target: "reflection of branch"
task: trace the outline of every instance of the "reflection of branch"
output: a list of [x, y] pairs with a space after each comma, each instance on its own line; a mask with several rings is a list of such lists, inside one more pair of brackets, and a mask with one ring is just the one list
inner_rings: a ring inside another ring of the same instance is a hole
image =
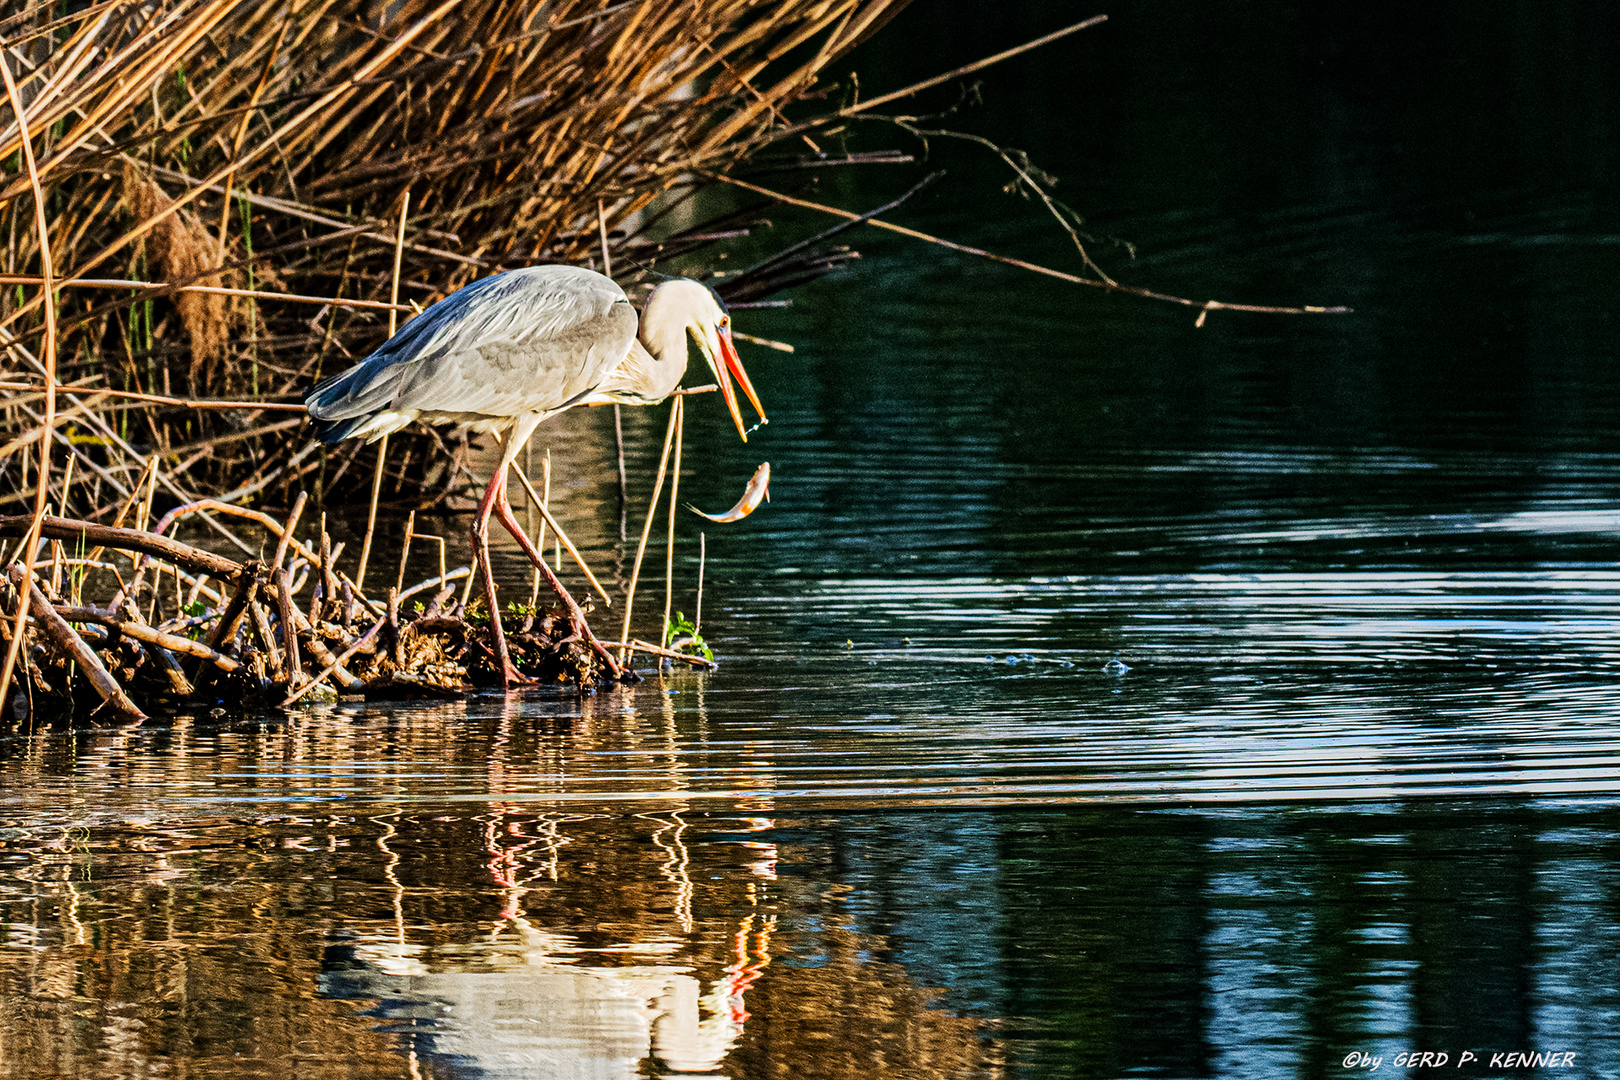
[[[869, 218], [866, 224], [958, 251], [1014, 266], [1071, 283], [1201, 309], [1195, 325], [1201, 327], [1211, 310], [1229, 310], [1276, 314], [1342, 314], [1352, 310], [1345, 306], [1272, 306], [1224, 302], [1215, 300], [1199, 301], [1114, 282], [1097, 280], [1055, 270], [1023, 260], [1000, 255], [986, 250], [956, 243], [927, 233]], [[713, 173], [706, 173], [713, 179], [780, 200], [785, 203], [853, 220], [861, 216], [848, 211], [778, 193], [737, 178]]]

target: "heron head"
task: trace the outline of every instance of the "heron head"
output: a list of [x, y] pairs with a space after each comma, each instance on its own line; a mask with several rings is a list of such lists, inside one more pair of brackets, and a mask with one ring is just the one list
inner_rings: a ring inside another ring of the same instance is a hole
[[734, 344], [729, 313], [720, 299], [708, 287], [689, 279], [673, 279], [662, 284], [655, 290], [642, 317], [642, 339], [657, 353], [655, 343], [669, 335], [670, 331], [680, 335], [682, 355], [685, 335], [690, 334], [715, 377], [739, 433], [746, 443], [747, 436], [732, 383], [733, 376], [764, 423], [766, 418], [761, 403], [742, 365]]

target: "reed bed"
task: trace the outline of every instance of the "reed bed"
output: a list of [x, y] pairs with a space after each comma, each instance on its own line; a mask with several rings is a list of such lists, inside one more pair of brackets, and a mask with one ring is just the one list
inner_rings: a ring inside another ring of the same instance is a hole
[[[302, 0], [271, 4], [192, 0], [104, 0], [63, 16], [60, 5], [29, 3], [0, 20], [0, 50], [25, 116], [31, 169], [14, 108], [0, 128], [0, 338], [10, 390], [0, 386], [0, 509], [36, 501], [34, 460], [48, 404], [34, 388], [51, 366], [61, 390], [50, 452], [79, 466], [49, 471], [47, 497], [57, 512], [105, 522], [154, 460], [162, 494], [180, 504], [212, 492], [226, 502], [260, 499], [285, 507], [304, 486], [365, 488], [373, 472], [351, 447], [330, 458], [291, 433], [301, 420], [284, 408], [313, 382], [380, 344], [390, 324], [475, 278], [510, 266], [613, 258], [628, 285], [651, 263], [747, 228], [741, 218], [672, 231], [668, 214], [693, 190], [783, 137], [808, 152], [782, 110], [824, 92], [822, 71], [896, 13], [904, 0], [408, 0], [395, 4]], [[396, 439], [385, 494], [425, 504], [466, 483], [465, 450], [426, 430]], [[46, 354], [46, 271], [55, 281], [54, 364]], [[782, 280], [829, 264], [822, 255], [776, 271]], [[197, 408], [151, 398], [255, 404], [253, 408]]]

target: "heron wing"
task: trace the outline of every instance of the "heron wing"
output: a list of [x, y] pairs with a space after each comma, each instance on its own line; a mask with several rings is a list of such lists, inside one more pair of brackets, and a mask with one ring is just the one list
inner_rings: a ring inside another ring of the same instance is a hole
[[577, 267], [543, 266], [510, 271], [477, 281], [430, 307], [356, 367], [317, 386], [307, 398], [311, 414], [324, 421], [355, 418], [387, 410], [437, 414], [446, 419], [511, 416], [531, 412], [553, 412], [588, 394], [630, 350], [638, 320], [620, 288], [602, 275]]

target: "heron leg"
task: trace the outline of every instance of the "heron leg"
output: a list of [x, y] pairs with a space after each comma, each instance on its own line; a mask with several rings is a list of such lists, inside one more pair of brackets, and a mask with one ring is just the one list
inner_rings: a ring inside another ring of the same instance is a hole
[[499, 488], [492, 506], [495, 515], [518, 542], [562, 604], [575, 635], [585, 641], [597, 655], [608, 673], [615, 680], [622, 679], [622, 671], [611, 655], [592, 633], [581, 608], [566, 590], [516, 519], [506, 495], [506, 469], [502, 467], [499, 478]]
[[497, 501], [505, 504], [504, 481], [506, 472], [503, 468], [496, 480], [492, 480], [480, 504], [471, 533], [472, 541], [483, 577], [484, 591], [491, 620], [491, 639], [504, 687], [533, 682], [534, 680], [522, 675], [512, 663], [500, 618], [499, 609], [488, 544], [488, 524], [491, 511]]

